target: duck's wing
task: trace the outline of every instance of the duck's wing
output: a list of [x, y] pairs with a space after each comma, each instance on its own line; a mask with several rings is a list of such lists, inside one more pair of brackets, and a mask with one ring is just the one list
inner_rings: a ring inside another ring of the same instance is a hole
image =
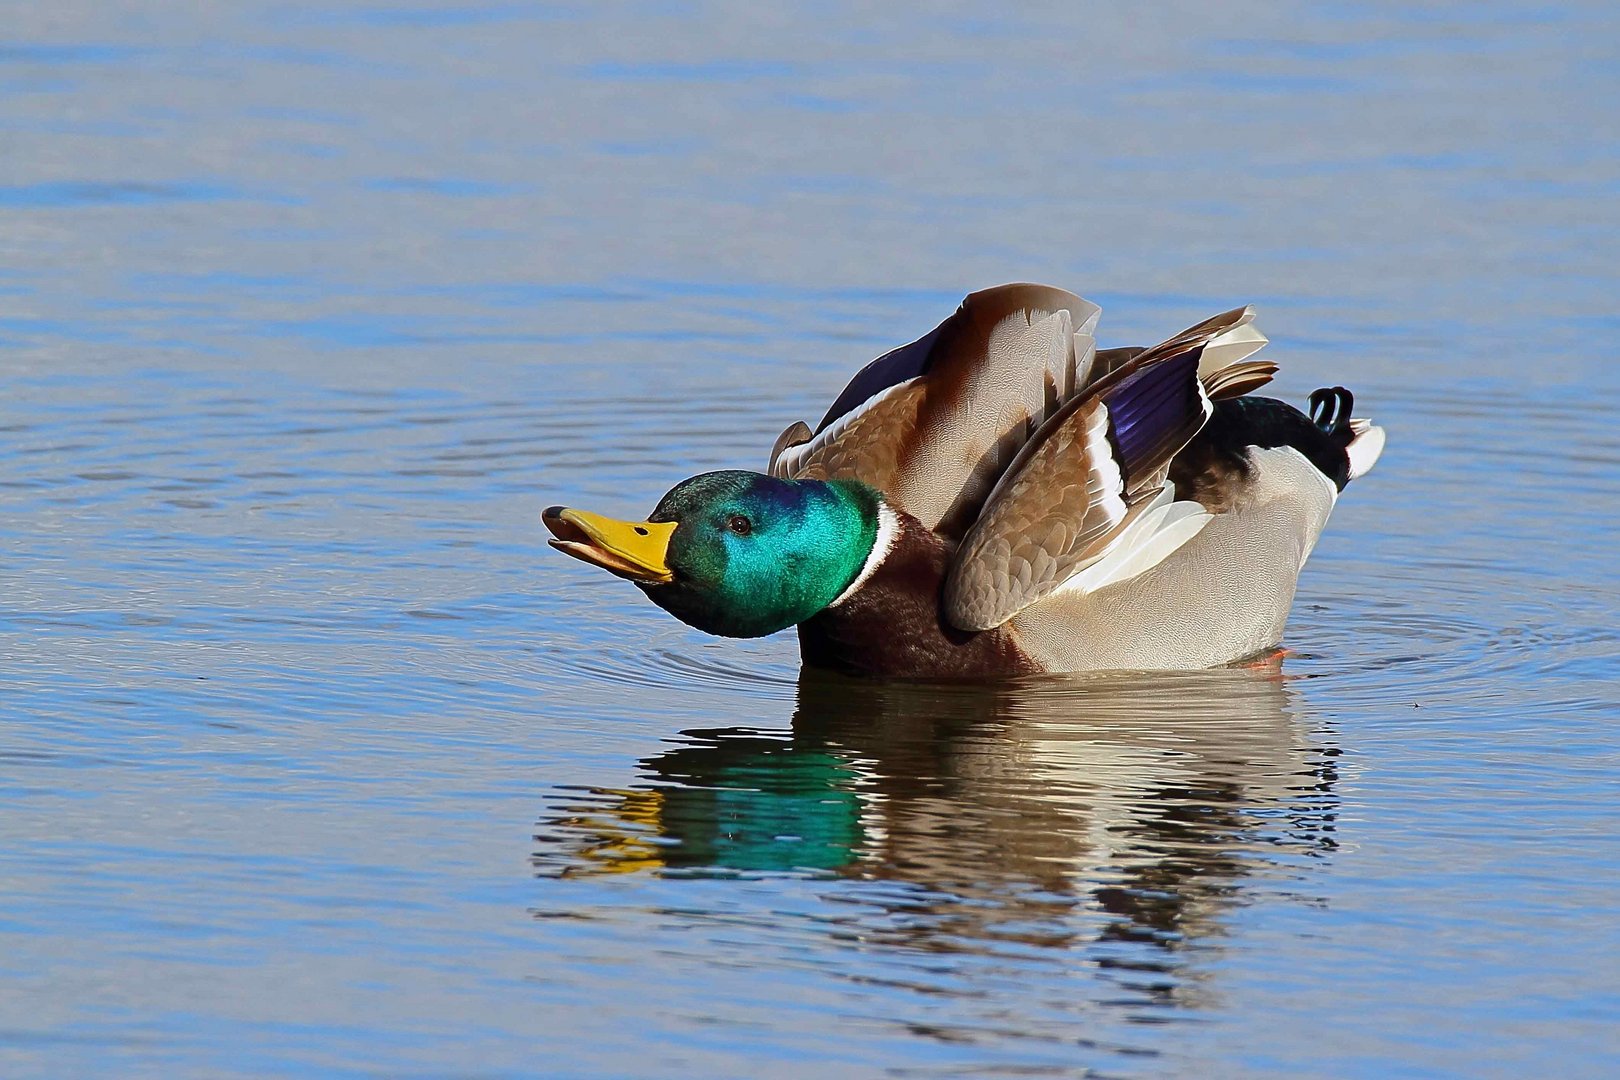
[[1009, 284], [969, 295], [951, 317], [924, 337], [872, 361], [849, 382], [813, 433], [803, 421], [784, 431], [770, 457], [769, 472], [783, 478], [855, 478], [869, 483], [930, 528], [954, 540], [974, 521], [994, 484], [1033, 432], [1088, 382], [1096, 345], [1093, 332], [1101, 308], [1069, 292], [1035, 284]]
[[[1253, 325], [1254, 313], [1252, 307], [1246, 306], [1213, 317], [1154, 347], [1155, 353], [1182, 347], [1193, 341], [1204, 340], [1198, 372], [1212, 400], [1220, 400], [1247, 394], [1269, 382], [1279, 369], [1275, 363], [1247, 359], [1267, 344], [1270, 340]], [[1099, 350], [1090, 372], [1092, 381], [1099, 381], [1150, 351], [1139, 347]]]
[[[1112, 370], [1097, 377], [1041, 426], [1008, 468], [957, 551], [944, 589], [945, 614], [960, 629], [981, 630], [1001, 625], [1031, 605], [1058, 592], [1083, 594], [1148, 570], [1189, 540], [1211, 519], [1208, 511], [1195, 501], [1177, 501], [1167, 478], [1170, 462], [1208, 420], [1214, 408], [1202, 374], [1218, 377], [1259, 347], [1246, 332], [1253, 314], [1245, 307], [1217, 316], [1147, 350], [1111, 350]], [[1257, 369], [1234, 375], [1229, 385], [1262, 384], [1270, 375]], [[1219, 352], [1236, 330], [1235, 348]], [[1206, 354], [1215, 349], [1218, 355], [1206, 365]]]

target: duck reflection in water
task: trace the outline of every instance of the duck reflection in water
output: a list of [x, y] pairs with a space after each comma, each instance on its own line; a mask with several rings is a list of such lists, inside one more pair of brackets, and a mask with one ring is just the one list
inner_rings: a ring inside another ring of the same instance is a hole
[[[846, 899], [878, 906], [879, 918], [859, 917], [862, 940], [939, 951], [1146, 941], [1170, 950], [1216, 931], [1222, 911], [1239, 902], [1245, 883], [1264, 876], [1274, 890], [1286, 892], [1302, 858], [1320, 858], [1334, 849], [1336, 750], [1304, 731], [1291, 710], [1292, 692], [1273, 663], [1268, 668], [966, 687], [878, 684], [805, 671], [790, 732], [731, 728], [683, 732], [684, 745], [642, 761], [643, 785], [633, 790], [574, 792], [542, 823], [535, 865], [547, 875], [641, 872], [689, 875], [809, 874], [906, 885]], [[1151, 973], [1169, 971], [1159, 950], [1126, 949], [1098, 963], [1149, 974], [1148, 988], [1173, 997], [1175, 985], [1152, 983]]]

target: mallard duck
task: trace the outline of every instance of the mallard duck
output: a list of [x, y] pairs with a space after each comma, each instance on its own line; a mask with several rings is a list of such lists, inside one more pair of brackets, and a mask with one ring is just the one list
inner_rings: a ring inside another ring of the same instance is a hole
[[542, 513], [556, 548], [635, 582], [652, 601], [689, 625], [716, 635], [753, 638], [797, 626], [803, 659], [813, 666], [878, 677], [971, 678], [1050, 672], [1211, 667], [1247, 658], [1278, 645], [1302, 567], [1345, 484], [1370, 470], [1384, 445], [1384, 430], [1350, 416], [1353, 394], [1339, 386], [1313, 392], [1307, 414], [1279, 400], [1252, 396], [1278, 368], [1250, 357], [1266, 343], [1247, 306], [1215, 316], [1150, 348], [1096, 349], [1098, 306], [1066, 291], [1034, 284], [1010, 284], [974, 293], [934, 331], [867, 364], [838, 395], [816, 429], [796, 422], [777, 439], [764, 472], [718, 470], [685, 480], [664, 495], [646, 522], [626, 522], [555, 505]]

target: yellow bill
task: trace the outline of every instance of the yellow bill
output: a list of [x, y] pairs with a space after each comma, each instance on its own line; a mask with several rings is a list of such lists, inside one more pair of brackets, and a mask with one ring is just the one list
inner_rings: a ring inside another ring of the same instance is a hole
[[676, 527], [674, 522], [625, 522], [580, 510], [554, 506], [543, 510], [542, 520], [555, 537], [548, 543], [564, 553], [599, 566], [618, 576], [643, 583], [668, 583], [674, 579], [666, 560], [670, 539]]

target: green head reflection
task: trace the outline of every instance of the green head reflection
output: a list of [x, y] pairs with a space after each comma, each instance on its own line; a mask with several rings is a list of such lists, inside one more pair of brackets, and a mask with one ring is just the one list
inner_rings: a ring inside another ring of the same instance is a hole
[[654, 869], [732, 873], [835, 871], [856, 861], [864, 844], [859, 770], [848, 759], [834, 751], [738, 730], [687, 733], [692, 743], [645, 760], [641, 768], [650, 786], [628, 791], [595, 790], [598, 806], [575, 805], [577, 813], [557, 822], [571, 831], [579, 860], [573, 872], [630, 872]]

